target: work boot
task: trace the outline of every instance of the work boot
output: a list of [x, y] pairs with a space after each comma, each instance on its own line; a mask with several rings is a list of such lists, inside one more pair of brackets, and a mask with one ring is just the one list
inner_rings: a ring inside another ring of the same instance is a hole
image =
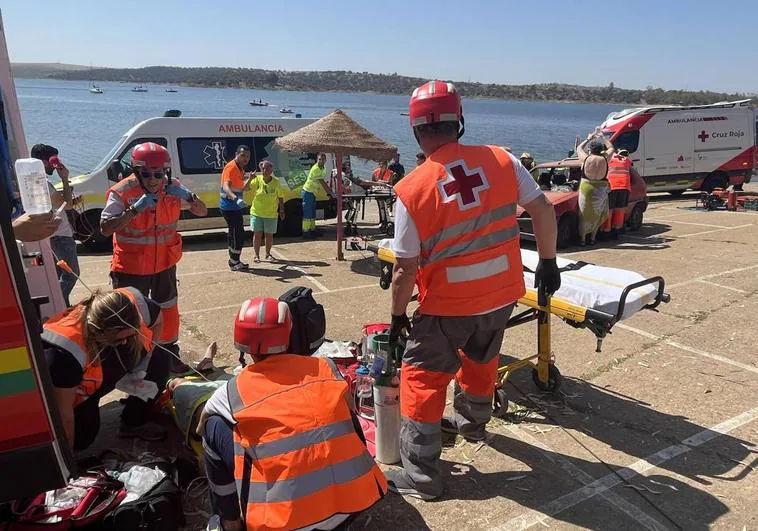
[[230, 270], [234, 272], [247, 270], [250, 266], [248, 264], [239, 260], [229, 260], [228, 263]]
[[413, 485], [403, 469], [399, 470], [389, 470], [384, 473], [388, 483], [388, 488], [390, 491], [403, 496], [409, 496], [426, 501], [432, 501], [440, 496], [428, 494], [418, 491]]
[[118, 435], [119, 438], [138, 438], [145, 441], [160, 441], [166, 438], [167, 432], [163, 427], [153, 422], [147, 422], [143, 424], [132, 426], [126, 424], [122, 421], [119, 426]]
[[463, 436], [466, 441], [472, 443], [484, 442], [486, 438], [486, 433], [478, 434], [468, 434], [464, 435], [460, 433], [458, 425], [454, 418], [448, 417], [444, 417], [441, 421], [441, 431], [447, 433]]

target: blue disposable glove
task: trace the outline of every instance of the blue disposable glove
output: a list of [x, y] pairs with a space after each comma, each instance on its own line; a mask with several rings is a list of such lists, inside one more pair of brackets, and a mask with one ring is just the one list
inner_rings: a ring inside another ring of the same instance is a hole
[[189, 201], [192, 197], [192, 192], [186, 188], [180, 185], [172, 184], [166, 188], [166, 194], [172, 196], [173, 196], [185, 201]]
[[134, 203], [133, 207], [136, 212], [140, 213], [149, 208], [154, 209], [157, 204], [157, 195], [148, 193], [143, 195]]
[[242, 198], [238, 198], [236, 202], [237, 206], [241, 208], [239, 209], [247, 209], [250, 207], [249, 206]]

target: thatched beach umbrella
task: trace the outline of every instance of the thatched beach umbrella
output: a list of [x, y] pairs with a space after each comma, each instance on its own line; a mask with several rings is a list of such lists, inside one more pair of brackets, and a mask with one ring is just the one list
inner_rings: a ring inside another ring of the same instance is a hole
[[283, 137], [278, 138], [275, 142], [278, 147], [287, 151], [303, 153], [314, 152], [322, 152], [334, 154], [336, 159], [337, 179], [337, 260], [343, 260], [342, 240], [343, 236], [342, 203], [342, 156], [355, 156], [363, 159], [381, 162], [388, 161], [397, 155], [397, 148], [385, 142], [353, 120], [341, 110], [337, 110], [315, 122]]

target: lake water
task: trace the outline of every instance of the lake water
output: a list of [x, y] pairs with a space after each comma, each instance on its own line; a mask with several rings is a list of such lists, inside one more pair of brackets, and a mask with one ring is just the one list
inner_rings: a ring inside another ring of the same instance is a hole
[[[402, 161], [408, 169], [412, 168], [418, 148], [406, 117], [399, 114], [407, 111], [408, 97], [360, 93], [327, 93], [272, 91], [222, 88], [193, 88], [177, 87], [177, 93], [165, 93], [166, 86], [146, 85], [147, 93], [132, 93], [132, 85], [116, 83], [97, 84], [106, 92], [101, 95], [89, 94], [87, 82], [16, 79], [16, 85], [28, 146], [40, 142], [54, 145], [60, 150], [62, 159], [75, 174], [93, 169], [127, 130], [139, 121], [161, 115], [168, 109], [179, 109], [186, 116], [252, 117], [280, 117], [279, 108], [286, 105], [305, 118], [319, 118], [340, 107], [354, 119], [383, 139], [398, 146]], [[580, 104], [464, 99], [463, 105], [466, 125], [465, 143], [475, 144], [482, 143], [510, 146], [516, 155], [528, 150], [539, 162], [561, 158], [572, 148], [577, 135], [584, 136], [602, 122], [609, 112], [620, 109], [612, 105]], [[253, 99], [262, 99], [270, 103], [270, 107], [251, 107], [247, 102]]]

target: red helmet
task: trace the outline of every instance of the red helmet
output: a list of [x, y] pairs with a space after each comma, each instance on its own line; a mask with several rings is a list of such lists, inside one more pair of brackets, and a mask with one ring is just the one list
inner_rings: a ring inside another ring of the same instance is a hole
[[410, 123], [412, 127], [439, 122], [452, 121], [462, 123], [463, 119], [461, 99], [453, 84], [437, 80], [426, 83], [413, 91], [409, 105], [409, 111]]
[[234, 323], [234, 344], [239, 351], [254, 355], [262, 355], [282, 353], [288, 351], [292, 327], [292, 318], [287, 304], [272, 298], [259, 297], [245, 301], [242, 305]]
[[143, 168], [149, 171], [166, 170], [170, 170], [171, 164], [171, 159], [168, 151], [165, 147], [153, 142], [146, 142], [135, 146], [132, 150], [131, 157], [131, 165], [135, 168]]

